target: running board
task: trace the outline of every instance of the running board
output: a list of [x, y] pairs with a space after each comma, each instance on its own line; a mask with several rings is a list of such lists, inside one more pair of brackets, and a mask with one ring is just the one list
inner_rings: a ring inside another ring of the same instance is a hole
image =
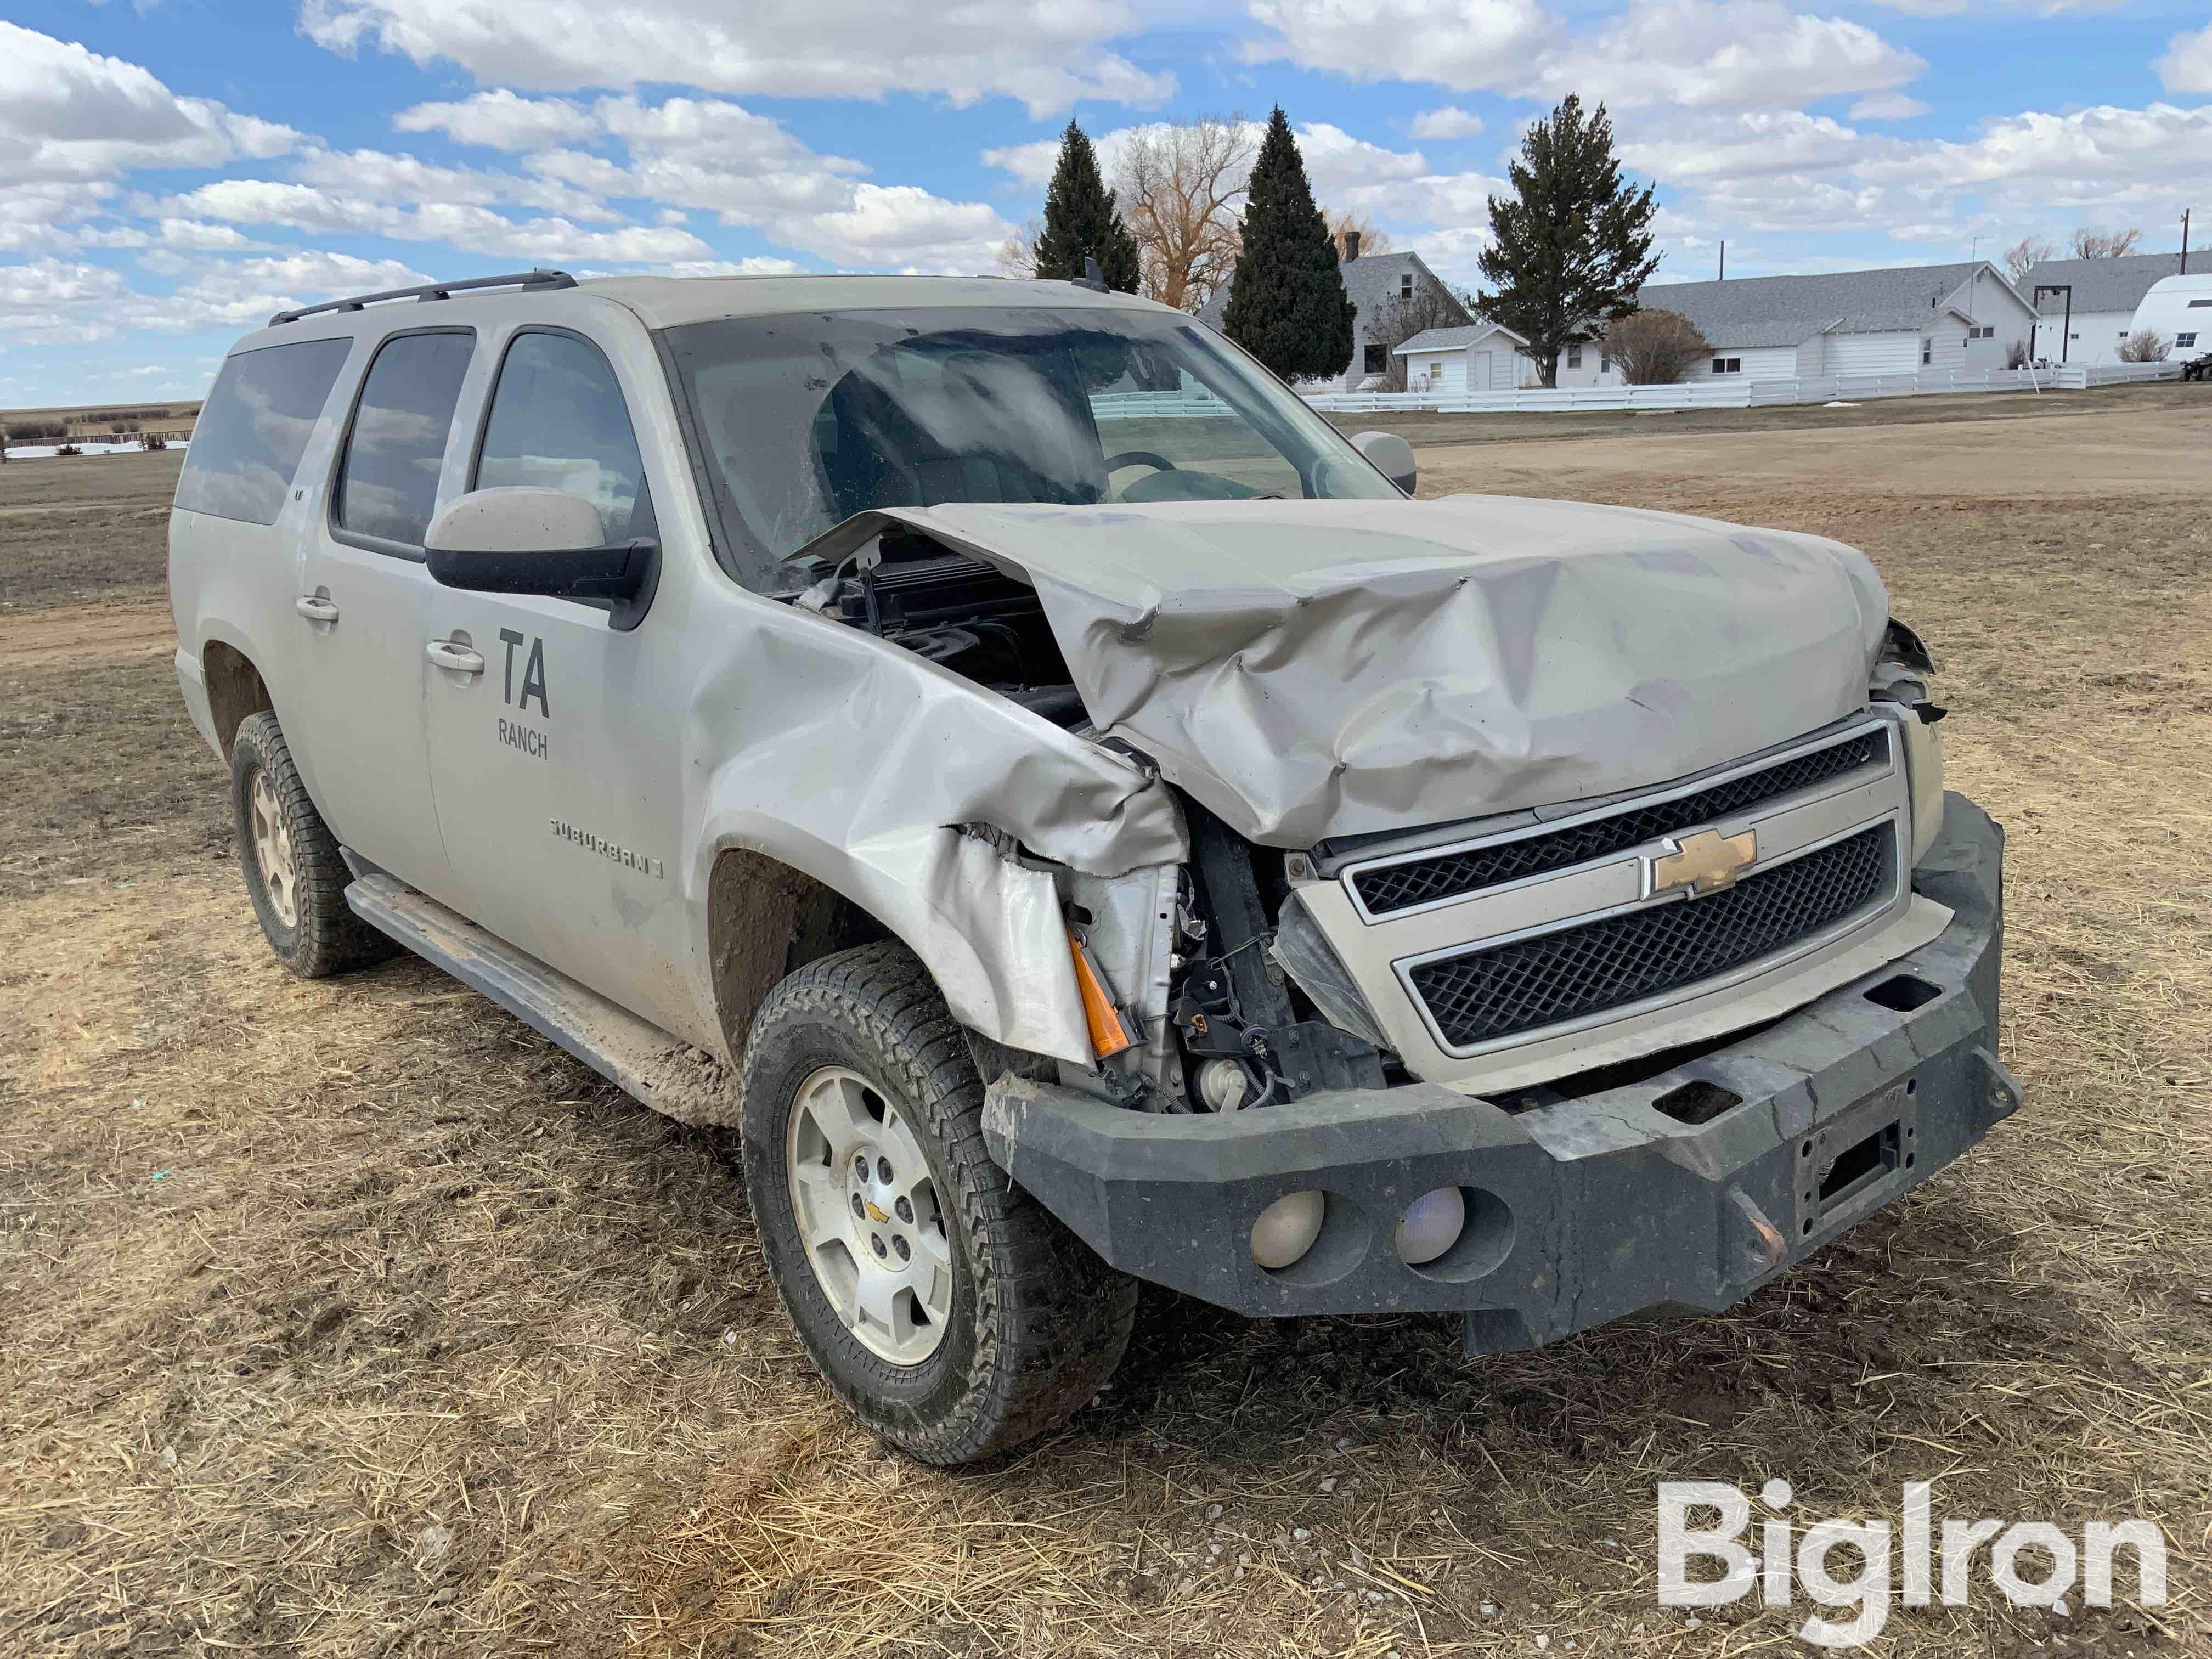
[[726, 1063], [622, 1007], [496, 937], [396, 878], [368, 866], [344, 890], [349, 907], [365, 921], [482, 994], [650, 1108], [686, 1123], [735, 1123], [738, 1094], [734, 1073]]

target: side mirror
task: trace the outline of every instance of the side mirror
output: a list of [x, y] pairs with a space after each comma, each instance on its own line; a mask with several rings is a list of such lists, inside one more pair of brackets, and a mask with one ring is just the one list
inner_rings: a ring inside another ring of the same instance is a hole
[[658, 573], [658, 543], [647, 537], [608, 544], [600, 510], [591, 501], [568, 492], [531, 485], [477, 489], [453, 501], [433, 520], [426, 536], [426, 562], [432, 577], [443, 586], [470, 591], [532, 594], [612, 605], [617, 627], [624, 627], [623, 614], [648, 599]]
[[1417, 476], [1417, 464], [1411, 443], [1397, 434], [1371, 429], [1353, 435], [1350, 441], [1366, 459], [1409, 497], [1414, 493]]

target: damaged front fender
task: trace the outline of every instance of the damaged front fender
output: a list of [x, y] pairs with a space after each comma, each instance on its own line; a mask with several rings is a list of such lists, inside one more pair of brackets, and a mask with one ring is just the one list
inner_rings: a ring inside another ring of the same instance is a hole
[[[696, 890], [706, 892], [715, 858], [732, 848], [758, 853], [806, 874], [867, 912], [924, 961], [961, 1024], [1003, 1044], [1086, 1066], [1094, 1059], [1075, 983], [1052, 865], [1105, 878], [1187, 857], [1183, 817], [1170, 788], [1125, 757], [1084, 740], [898, 647], [786, 606], [747, 604], [744, 644], [704, 676], [690, 703], [685, 778], [698, 793], [685, 816], [701, 828], [691, 864]], [[1012, 856], [963, 825], [1000, 830], [1031, 856]]]

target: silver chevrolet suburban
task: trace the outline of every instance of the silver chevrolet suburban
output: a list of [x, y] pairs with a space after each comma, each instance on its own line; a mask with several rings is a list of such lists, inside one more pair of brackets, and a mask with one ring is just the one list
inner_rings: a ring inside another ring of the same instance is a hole
[[273, 951], [297, 975], [334, 975], [405, 947], [438, 963], [660, 1112], [738, 1131], [750, 1208], [784, 1304], [823, 1377], [876, 1431], [930, 1462], [979, 1459], [1063, 1422], [1109, 1377], [1144, 1279], [1255, 1316], [1433, 1310], [1462, 1314], [1471, 1355], [1536, 1346], [1638, 1311], [1724, 1309], [1957, 1158], [2020, 1103], [1996, 1049], [2002, 835], [1942, 782], [1929, 659], [1863, 555], [1826, 539], [1662, 514], [1496, 496], [1413, 501], [1413, 451], [1388, 434], [1345, 439], [1251, 360], [1189, 316], [1086, 283], [863, 277], [576, 281], [544, 270], [356, 298], [277, 315], [227, 357], [192, 439], [169, 528], [179, 679], [198, 729], [229, 766], [244, 882]]

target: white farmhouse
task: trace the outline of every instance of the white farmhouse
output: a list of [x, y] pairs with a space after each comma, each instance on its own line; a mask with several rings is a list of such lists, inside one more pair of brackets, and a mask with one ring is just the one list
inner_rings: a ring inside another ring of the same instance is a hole
[[[2027, 346], [2036, 319], [2025, 297], [1992, 264], [1979, 262], [1845, 272], [1646, 285], [1638, 295], [1642, 307], [1678, 312], [1697, 325], [1713, 349], [1689, 378], [1736, 377], [1752, 380], [1926, 371], [1980, 374], [2004, 368], [2013, 345]], [[1595, 347], [1585, 347], [1579, 372], [1563, 363], [1560, 384], [1614, 384], [1620, 377], [1598, 362]]]
[[[2058, 287], [2063, 291], [2045, 293], [2039, 301], [2034, 354], [2040, 360], [2094, 366], [2118, 362], [2118, 348], [2130, 331], [2137, 307], [2156, 282], [2180, 273], [2180, 256], [2176, 252], [2106, 258], [2049, 260], [2033, 266], [2018, 284], [2022, 294], [2033, 301], [2038, 286]], [[2212, 268], [2212, 256], [2198, 254], [2198, 270]]]
[[1497, 323], [1479, 322], [1472, 325], [1430, 329], [1395, 347], [1393, 355], [1406, 362], [1406, 387], [1410, 391], [1437, 392], [1456, 397], [1473, 392], [1515, 390], [1540, 384], [1534, 360], [1526, 356], [1527, 340]]

